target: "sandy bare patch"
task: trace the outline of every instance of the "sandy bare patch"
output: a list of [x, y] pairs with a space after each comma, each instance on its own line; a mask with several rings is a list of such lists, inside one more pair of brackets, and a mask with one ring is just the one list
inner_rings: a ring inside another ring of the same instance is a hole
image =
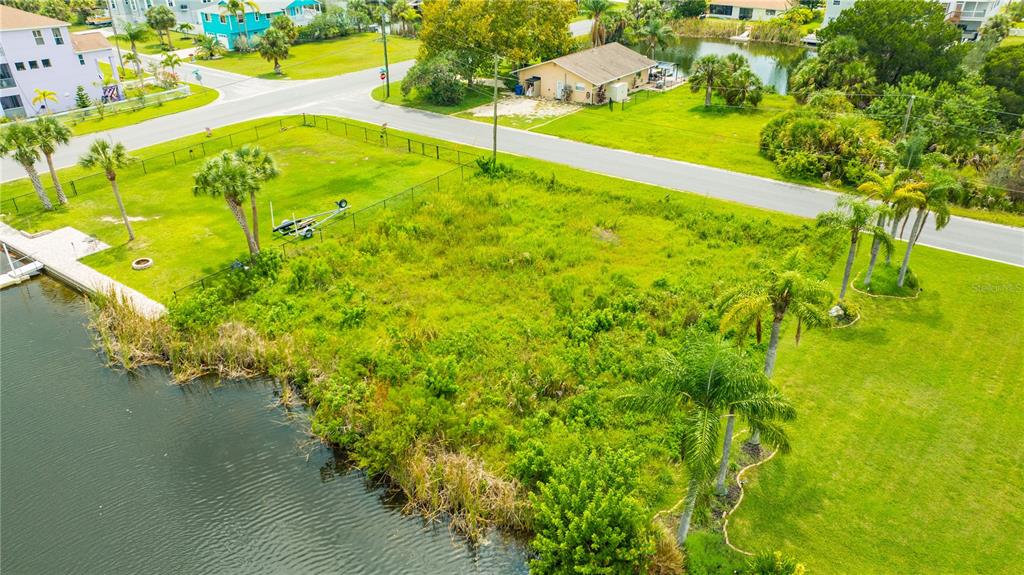
[[[118, 217], [108, 216], [103, 216], [99, 218], [101, 222], [108, 223], [118, 224], [122, 223], [122, 219]], [[138, 216], [128, 216], [129, 222], [133, 222], [146, 221], [153, 219], [159, 219], [159, 216], [151, 218], [144, 217]]]
[[[502, 98], [498, 102], [498, 116], [521, 116], [535, 118], [554, 118], [577, 110], [578, 106], [557, 101], [511, 96]], [[486, 117], [493, 115], [493, 104], [485, 104], [468, 111], [475, 117]]]

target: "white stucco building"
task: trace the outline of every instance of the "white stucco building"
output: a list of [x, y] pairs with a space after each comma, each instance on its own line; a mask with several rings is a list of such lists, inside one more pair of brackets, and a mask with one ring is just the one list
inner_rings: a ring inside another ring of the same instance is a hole
[[[957, 25], [963, 32], [964, 38], [968, 40], [976, 39], [979, 28], [990, 18], [998, 13], [1011, 0], [979, 0], [975, 1], [959, 0], [933, 0], [944, 6], [947, 19]], [[825, 11], [823, 23], [823, 27], [827, 26], [833, 20], [844, 10], [854, 5], [857, 0], [825, 0]]]
[[795, 4], [790, 0], [710, 0], [707, 12], [709, 17], [759, 21], [769, 20], [789, 10]]
[[144, 23], [146, 19], [145, 14], [151, 7], [162, 5], [168, 6], [174, 14], [178, 23], [188, 23], [193, 25], [198, 32], [201, 28], [201, 23], [198, 10], [217, 4], [217, 0], [104, 0], [115, 26], [119, 27], [128, 22]]
[[[112, 64], [114, 57], [111, 45], [100, 32], [70, 33], [68, 23], [51, 18], [0, 5], [0, 104], [6, 117], [33, 116], [44, 111], [60, 112], [75, 107], [75, 96], [78, 86], [83, 86], [91, 98], [102, 97], [102, 73], [97, 65], [101, 62]], [[48, 101], [43, 105], [32, 105], [36, 89], [56, 92], [57, 102]]]

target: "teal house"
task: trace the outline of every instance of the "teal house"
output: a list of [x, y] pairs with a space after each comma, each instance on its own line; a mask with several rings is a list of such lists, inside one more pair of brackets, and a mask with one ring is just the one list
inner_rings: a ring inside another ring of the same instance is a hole
[[220, 1], [218, 5], [199, 10], [199, 17], [204, 34], [216, 37], [220, 43], [230, 50], [236, 49], [237, 38], [248, 36], [251, 44], [269, 28], [273, 18], [279, 15], [287, 15], [297, 26], [308, 24], [323, 8], [318, 0], [257, 0], [258, 11], [247, 6], [245, 14], [232, 14], [225, 9], [225, 1]]

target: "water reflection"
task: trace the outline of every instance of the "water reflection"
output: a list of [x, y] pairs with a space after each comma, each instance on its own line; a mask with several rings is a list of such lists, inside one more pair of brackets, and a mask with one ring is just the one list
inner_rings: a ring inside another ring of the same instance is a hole
[[737, 52], [747, 58], [753, 71], [766, 84], [774, 87], [779, 94], [787, 93], [788, 78], [802, 61], [815, 55], [813, 51], [799, 46], [751, 42], [745, 43], [694, 38], [677, 38], [671, 46], [655, 51], [655, 59], [675, 62], [683, 74], [688, 74], [694, 61], [703, 56], [711, 54], [722, 56]]

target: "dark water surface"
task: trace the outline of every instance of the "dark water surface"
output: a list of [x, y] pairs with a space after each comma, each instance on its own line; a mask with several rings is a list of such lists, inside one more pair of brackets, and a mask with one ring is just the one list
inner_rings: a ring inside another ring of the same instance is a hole
[[711, 54], [723, 56], [733, 53], [740, 53], [748, 59], [752, 70], [766, 85], [774, 86], [778, 93], [786, 95], [789, 77], [801, 61], [814, 56], [814, 51], [798, 46], [752, 42], [743, 43], [725, 40], [692, 38], [676, 38], [673, 44], [663, 49], [656, 50], [654, 59], [673, 62], [678, 65], [681, 73], [687, 76], [693, 62], [701, 57]]
[[222, 573], [467, 574], [521, 574], [527, 571], [521, 547], [496, 540], [473, 549], [441, 524], [428, 525], [384, 502], [384, 490], [370, 486], [362, 474], [349, 471], [326, 449], [306, 436], [308, 425], [302, 412], [290, 414], [274, 404], [273, 387], [267, 382], [172, 385], [164, 371], [152, 368], [132, 377], [107, 368], [93, 349], [85, 326], [87, 310], [80, 297], [46, 277], [3, 291], [0, 300], [0, 560], [3, 575], [66, 573], [105, 574]]

